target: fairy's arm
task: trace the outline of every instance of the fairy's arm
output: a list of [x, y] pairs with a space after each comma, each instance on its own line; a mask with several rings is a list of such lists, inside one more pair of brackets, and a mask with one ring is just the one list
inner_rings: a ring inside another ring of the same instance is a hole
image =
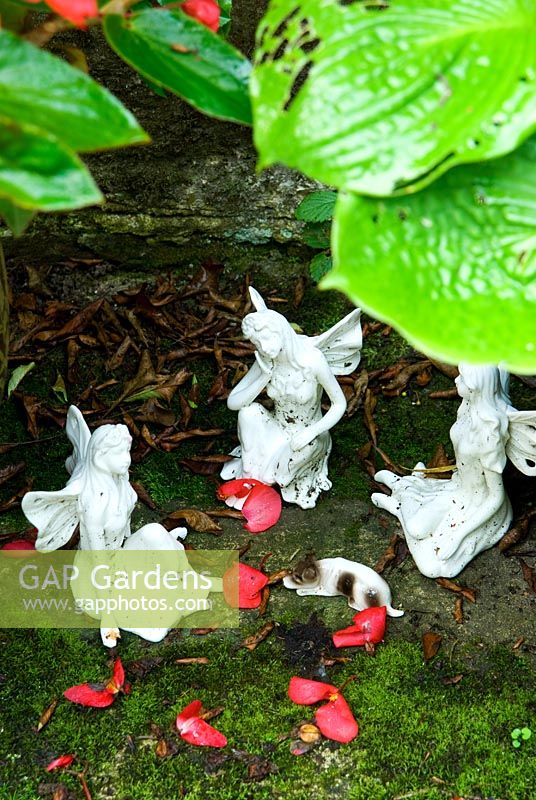
[[233, 411], [237, 411], [251, 404], [265, 387], [269, 383], [272, 373], [271, 363], [265, 363], [262, 359], [258, 352], [255, 352], [256, 360], [250, 369], [238, 384], [233, 389], [229, 395], [227, 401], [228, 408]]
[[342, 391], [325, 358], [323, 356], [314, 363], [314, 374], [319, 384], [326, 393], [331, 403], [330, 408], [321, 418], [292, 437], [291, 445], [294, 450], [300, 450], [321, 434], [330, 430], [342, 417], [346, 409], [346, 400]]

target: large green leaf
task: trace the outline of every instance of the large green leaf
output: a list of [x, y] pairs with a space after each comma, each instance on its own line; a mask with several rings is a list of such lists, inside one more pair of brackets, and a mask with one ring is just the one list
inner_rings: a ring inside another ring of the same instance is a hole
[[249, 61], [234, 48], [211, 31], [179, 10], [151, 9], [136, 13], [129, 17], [110, 15], [105, 17], [104, 30], [109, 44], [122, 58], [145, 77], [180, 96], [200, 110], [210, 115], [246, 124], [251, 124], [251, 109], [248, 91], [248, 85], [251, 66]]
[[27, 210], [41, 210], [54, 211], [71, 209], [100, 202], [102, 197], [88, 171], [77, 156], [51, 137], [45, 136], [42, 131], [32, 131], [18, 127], [0, 118], [0, 198], [7, 198], [10, 202]]
[[259, 28], [256, 61], [251, 80], [255, 137], [262, 167], [280, 161], [332, 186], [375, 196], [415, 190], [407, 184], [425, 185], [452, 166], [507, 154], [536, 128], [536, 3], [532, 0], [400, 0], [384, 3], [332, 0], [273, 0]]
[[373, 315], [393, 325], [418, 348], [429, 354], [451, 362], [497, 363], [503, 361], [513, 371], [536, 373], [536, 137], [532, 137], [515, 153], [498, 160], [455, 168], [422, 192], [405, 198], [375, 199], [349, 194], [340, 195], [337, 203], [332, 242], [335, 268], [323, 281], [323, 287], [341, 289]]
[[22, 40], [5, 30], [0, 30], [0, 112], [2, 116], [22, 125], [28, 124], [52, 134], [74, 151], [90, 151], [148, 141], [148, 137], [138, 124], [133, 116], [115, 97], [78, 69]]

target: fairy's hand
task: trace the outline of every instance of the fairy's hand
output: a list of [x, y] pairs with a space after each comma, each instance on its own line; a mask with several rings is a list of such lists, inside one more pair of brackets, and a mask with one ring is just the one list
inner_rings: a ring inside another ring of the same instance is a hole
[[255, 356], [257, 363], [264, 374], [271, 375], [273, 370], [273, 361], [270, 359], [266, 359], [262, 356], [258, 350], [255, 351]]

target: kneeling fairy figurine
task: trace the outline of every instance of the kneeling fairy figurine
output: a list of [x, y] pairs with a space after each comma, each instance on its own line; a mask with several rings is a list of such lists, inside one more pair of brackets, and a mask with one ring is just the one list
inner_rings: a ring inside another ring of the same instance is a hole
[[347, 597], [349, 606], [358, 611], [373, 607], [386, 606], [388, 615], [393, 617], [402, 616], [404, 611], [391, 607], [391, 591], [386, 581], [372, 569], [360, 563], [340, 557], [316, 560], [313, 555], [308, 555], [296, 564], [290, 575], [284, 577], [283, 582], [286, 588], [295, 589], [300, 596], [312, 595], [329, 597], [342, 595]]

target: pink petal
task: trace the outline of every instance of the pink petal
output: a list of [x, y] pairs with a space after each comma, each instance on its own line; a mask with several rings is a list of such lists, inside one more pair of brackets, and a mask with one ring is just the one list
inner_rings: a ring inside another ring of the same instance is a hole
[[291, 678], [288, 689], [288, 696], [294, 703], [308, 705], [327, 699], [331, 695], [337, 694], [338, 690], [335, 686], [321, 682], [302, 678], [295, 676]]
[[281, 515], [282, 507], [282, 500], [280, 495], [273, 487], [263, 484], [259, 484], [254, 487], [248, 496], [242, 508], [242, 512], [247, 521], [244, 527], [248, 532], [256, 533], [264, 531], [276, 524]]
[[337, 648], [355, 646], [363, 646], [370, 641], [369, 634], [363, 632], [360, 626], [351, 626], [336, 632], [331, 636], [335, 647]]
[[0, 548], [5, 555], [11, 557], [26, 557], [36, 553], [34, 543], [31, 542], [25, 539], [16, 539], [18, 540], [13, 540], [6, 543]]
[[197, 718], [190, 718], [185, 722], [180, 731], [180, 734], [183, 739], [191, 744], [198, 746], [207, 746], [220, 748], [227, 746], [227, 740], [225, 736], [210, 725], [204, 720]]
[[224, 500], [229, 497], [234, 496], [240, 498], [245, 497], [257, 485], [262, 483], [252, 478], [242, 478], [228, 481], [219, 486], [217, 490], [217, 495], [218, 499]]
[[357, 646], [364, 646], [367, 642], [378, 643], [382, 641], [385, 633], [387, 610], [386, 606], [366, 609], [356, 614], [353, 618], [354, 624], [333, 634], [333, 642], [336, 647]]
[[[268, 577], [262, 572], [246, 564], [241, 563], [232, 567], [223, 575], [223, 589], [224, 597], [229, 606], [236, 607], [243, 609], [258, 608], [261, 602], [261, 592], [268, 582]], [[238, 597], [236, 585], [238, 579]]]
[[86, 22], [88, 18], [96, 18], [99, 14], [97, 0], [44, 0], [52, 10], [78, 27], [86, 27]]
[[199, 21], [199, 22], [215, 32], [217, 32], [219, 27], [220, 9], [217, 3], [213, 0], [188, 0], [179, 6], [186, 14]]
[[54, 759], [47, 765], [46, 770], [50, 772], [56, 769], [68, 766], [75, 760], [75, 756], [71, 755], [63, 755]]
[[202, 702], [199, 700], [194, 700], [181, 712], [176, 716], [176, 727], [181, 734], [186, 723], [186, 722], [192, 718], [198, 717], [202, 707]]
[[114, 661], [113, 676], [113, 680], [118, 690], [122, 688], [124, 684], [125, 678], [125, 674], [123, 666], [120, 658], [119, 657]]
[[99, 689], [94, 689], [88, 682], [80, 685], [74, 686], [68, 689], [64, 693], [64, 697], [72, 702], [89, 707], [106, 707], [112, 705], [116, 696], [105, 688]]
[[358, 725], [345, 699], [339, 694], [336, 699], [320, 707], [315, 713], [316, 722], [322, 734], [328, 738], [341, 743], [347, 743], [354, 739], [358, 733]]

